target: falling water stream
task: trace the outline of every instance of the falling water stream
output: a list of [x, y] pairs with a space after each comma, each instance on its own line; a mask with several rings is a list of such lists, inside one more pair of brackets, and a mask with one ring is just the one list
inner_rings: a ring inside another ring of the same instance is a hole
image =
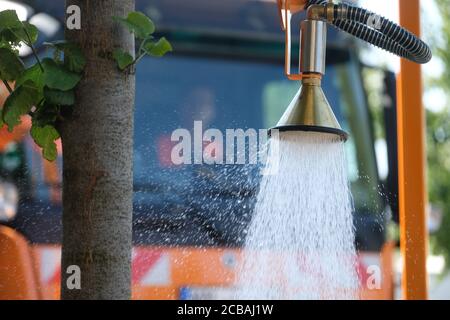
[[287, 132], [271, 139], [269, 143], [269, 156], [261, 183], [253, 218], [248, 231], [242, 262], [237, 278], [237, 286], [236, 298], [243, 299], [353, 299], [357, 297], [358, 280], [355, 266], [356, 254], [354, 243], [354, 230], [352, 218], [352, 201], [347, 178], [344, 145], [336, 136], [328, 134], [300, 132]]

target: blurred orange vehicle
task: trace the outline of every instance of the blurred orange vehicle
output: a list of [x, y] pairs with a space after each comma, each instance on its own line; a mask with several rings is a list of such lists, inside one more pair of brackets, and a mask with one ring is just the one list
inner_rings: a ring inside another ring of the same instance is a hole
[[[175, 165], [169, 160], [172, 147], [171, 134], [177, 128], [192, 130], [194, 121], [202, 121], [204, 129], [216, 128], [224, 132], [228, 128], [257, 129], [272, 127], [284, 111], [278, 107], [287, 105], [297, 90], [297, 85], [285, 79], [283, 71], [284, 59], [284, 39], [275, 2], [242, 0], [215, 1], [207, 0], [136, 0], [137, 10], [148, 13], [158, 25], [158, 32], [170, 39], [175, 53], [161, 60], [143, 59], [137, 71], [134, 166], [133, 270], [132, 277], [134, 299], [215, 299], [230, 298], [247, 226], [250, 221], [259, 179], [258, 165]], [[0, 177], [4, 183], [13, 184], [18, 190], [19, 199], [16, 216], [3, 219], [0, 235], [0, 251], [12, 254], [0, 254], [0, 285], [11, 289], [0, 293], [0, 299], [29, 298], [59, 299], [61, 229], [61, 173], [62, 155], [53, 164], [43, 160], [39, 150], [25, 133], [30, 120], [24, 119], [22, 126], [11, 133], [1, 128]], [[394, 198], [384, 199], [378, 191], [381, 185], [395, 186], [395, 161], [390, 161], [389, 175], [381, 179], [378, 171], [370, 115], [362, 78], [362, 67], [352, 40], [330, 30], [327, 69], [323, 87], [343, 128], [352, 136], [347, 143], [348, 168], [355, 207], [356, 244], [359, 251], [359, 269], [362, 299], [393, 299], [392, 253], [394, 246], [386, 240], [385, 227], [389, 210], [396, 212], [395, 189], [388, 189]], [[57, 1], [21, 1], [30, 20], [42, 30], [40, 42], [62, 38], [65, 3]], [[386, 73], [386, 92], [392, 94], [392, 83], [390, 73]], [[373, 283], [374, 270], [380, 270], [380, 284]], [[392, 124], [387, 123], [386, 129], [392, 130]], [[396, 156], [389, 152], [390, 160]]]

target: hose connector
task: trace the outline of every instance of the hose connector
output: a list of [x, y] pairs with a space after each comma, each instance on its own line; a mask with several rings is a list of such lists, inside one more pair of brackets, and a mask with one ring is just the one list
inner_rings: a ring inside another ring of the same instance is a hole
[[[345, 20], [348, 14], [349, 5], [345, 3], [341, 3], [335, 6], [336, 17], [335, 20]], [[331, 23], [333, 23], [332, 21]]]
[[327, 23], [332, 24], [335, 18], [335, 6], [333, 2], [331, 0], [326, 6]]
[[[429, 62], [432, 57], [432, 53], [428, 45], [412, 33], [395, 23], [368, 10], [343, 3], [336, 5], [327, 0], [309, 0], [306, 7], [308, 19], [317, 19], [326, 21], [337, 28], [350, 34], [362, 40], [396, 55], [407, 59], [416, 63], [423, 64]], [[372, 23], [375, 16], [377, 24]]]

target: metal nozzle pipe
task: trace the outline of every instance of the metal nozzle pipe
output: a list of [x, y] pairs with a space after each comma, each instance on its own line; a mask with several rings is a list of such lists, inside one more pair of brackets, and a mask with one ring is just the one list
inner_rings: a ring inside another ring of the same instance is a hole
[[317, 73], [325, 75], [326, 57], [327, 23], [320, 20], [306, 20], [301, 23], [301, 52], [300, 71], [303, 73]]

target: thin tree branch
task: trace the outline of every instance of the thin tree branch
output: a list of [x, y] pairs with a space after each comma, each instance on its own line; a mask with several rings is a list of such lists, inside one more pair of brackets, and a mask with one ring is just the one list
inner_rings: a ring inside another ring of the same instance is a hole
[[23, 29], [27, 37], [28, 41], [28, 43], [26, 43], [31, 49], [33, 54], [36, 59], [39, 66], [42, 72], [44, 72], [44, 69], [39, 58], [35, 49], [32, 43], [31, 37], [30, 36], [28, 32], [24, 26]]
[[9, 93], [11, 94], [13, 91], [9, 84], [6, 80], [2, 80]]
[[148, 37], [142, 41], [138, 50], [138, 55], [134, 60], [128, 67], [129, 68], [134, 65], [138, 63], [146, 54], [145, 50], [143, 50], [146, 42], [153, 39], [153, 37]]

